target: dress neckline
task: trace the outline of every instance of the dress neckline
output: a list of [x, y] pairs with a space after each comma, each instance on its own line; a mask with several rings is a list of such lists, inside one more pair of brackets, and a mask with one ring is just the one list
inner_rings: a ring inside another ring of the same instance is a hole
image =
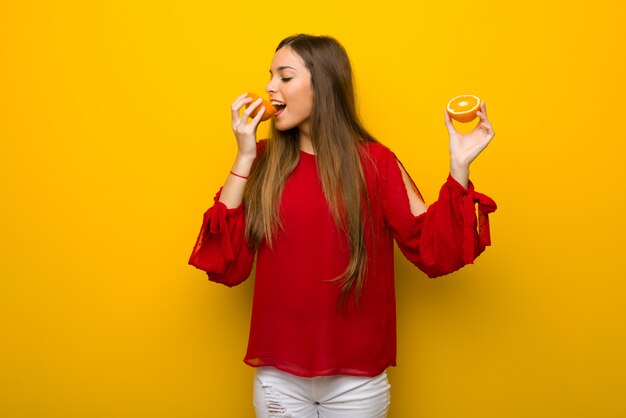
[[305, 151], [301, 149], [300, 150], [301, 154], [303, 154], [307, 156], [314, 157], [316, 157], [316, 154], [312, 154], [308, 153]]

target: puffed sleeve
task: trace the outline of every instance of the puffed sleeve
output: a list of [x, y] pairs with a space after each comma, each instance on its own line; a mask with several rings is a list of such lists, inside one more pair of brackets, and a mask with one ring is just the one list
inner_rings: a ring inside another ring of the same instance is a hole
[[[221, 187], [214, 197], [214, 204], [204, 214], [201, 228], [188, 263], [206, 272], [209, 280], [229, 286], [234, 286], [246, 280], [250, 275], [254, 261], [255, 251], [249, 246], [245, 236], [245, 212], [243, 203], [234, 208], [229, 208], [219, 200], [222, 189]], [[267, 140], [263, 139], [257, 142], [257, 157], [261, 156], [265, 151], [267, 144]]]
[[[490, 243], [490, 236], [488, 214], [496, 210], [496, 203], [490, 198], [474, 190], [474, 186], [470, 181], [467, 190], [450, 175], [440, 190], [438, 200], [430, 205], [425, 213], [415, 216], [411, 212], [407, 193], [396, 155], [387, 149], [383, 154], [381, 176], [381, 189], [385, 222], [392, 231], [394, 238], [405, 257], [432, 278], [448, 274], [457, 270], [467, 264], [472, 264]], [[411, 178], [414, 189], [419, 193]]]
[[254, 251], [249, 247], [245, 237], [245, 212], [242, 204], [235, 208], [227, 208], [225, 204], [218, 200], [222, 190], [221, 187], [214, 198], [214, 204], [204, 214], [201, 228], [188, 263], [206, 272], [209, 280], [229, 286], [234, 286], [246, 280], [250, 275], [254, 259]]

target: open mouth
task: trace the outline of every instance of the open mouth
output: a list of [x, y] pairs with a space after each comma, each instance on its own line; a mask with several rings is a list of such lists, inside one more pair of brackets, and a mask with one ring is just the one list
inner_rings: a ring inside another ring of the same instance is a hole
[[275, 117], [277, 117], [283, 112], [287, 105], [285, 103], [277, 101], [271, 101], [271, 103], [276, 109]]

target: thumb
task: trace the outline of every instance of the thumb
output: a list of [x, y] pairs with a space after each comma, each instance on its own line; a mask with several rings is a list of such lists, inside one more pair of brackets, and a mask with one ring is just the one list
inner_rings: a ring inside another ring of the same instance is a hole
[[453, 134], [457, 132], [456, 131], [453, 124], [450, 116], [447, 110], [444, 110], [444, 122], [449, 133], [449, 134]]

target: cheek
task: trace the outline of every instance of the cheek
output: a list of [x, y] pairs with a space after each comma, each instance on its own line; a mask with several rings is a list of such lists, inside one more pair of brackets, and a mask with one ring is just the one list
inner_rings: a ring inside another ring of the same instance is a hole
[[308, 89], [310, 90], [307, 92], [306, 98], [309, 109], [312, 109], [313, 107], [314, 95], [312, 89]]
[[297, 87], [294, 92], [297, 99], [299, 105], [303, 108], [312, 108], [313, 104], [313, 91], [312, 87], [309, 83], [303, 82]]
[[311, 91], [307, 89], [302, 89], [299, 95], [298, 103], [300, 108], [305, 112], [309, 114], [313, 107], [313, 95]]

